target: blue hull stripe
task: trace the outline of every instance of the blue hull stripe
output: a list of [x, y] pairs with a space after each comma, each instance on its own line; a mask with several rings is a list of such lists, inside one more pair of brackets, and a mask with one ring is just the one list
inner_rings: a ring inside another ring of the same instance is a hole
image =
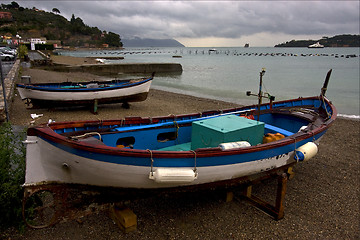
[[[197, 157], [196, 166], [200, 167], [219, 166], [249, 162], [283, 155], [295, 150], [297, 148], [308, 142], [320, 137], [327, 131], [323, 131], [313, 137], [300, 141], [295, 144], [290, 144], [280, 147], [266, 150], [240, 154], [206, 157]], [[151, 166], [150, 154], [149, 152], [149, 157], [139, 157], [123, 156], [99, 153], [81, 150], [80, 149], [72, 148], [68, 146], [50, 141], [44, 138], [41, 138], [46, 142], [71, 154], [97, 161], [119, 164], [137, 166]], [[195, 158], [154, 158], [154, 167], [195, 167]]]

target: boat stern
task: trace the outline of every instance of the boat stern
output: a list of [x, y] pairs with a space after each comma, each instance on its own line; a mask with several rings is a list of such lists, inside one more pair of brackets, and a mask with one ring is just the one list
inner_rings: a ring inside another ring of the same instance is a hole
[[17, 87], [17, 91], [18, 91], [21, 98], [23, 100], [27, 98], [26, 95], [25, 91], [27, 90], [24, 88], [24, 85], [20, 85], [18, 84], [16, 85]]
[[27, 136], [26, 140], [22, 143], [26, 144], [26, 166], [25, 181], [24, 186], [33, 185], [43, 181], [47, 178], [46, 177], [45, 173], [41, 164], [41, 156], [42, 151], [39, 147], [39, 138], [36, 136]]

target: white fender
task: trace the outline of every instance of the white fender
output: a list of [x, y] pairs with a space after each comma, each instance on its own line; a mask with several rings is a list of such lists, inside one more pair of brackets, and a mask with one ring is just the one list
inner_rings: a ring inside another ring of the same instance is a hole
[[198, 174], [193, 169], [187, 168], [157, 168], [154, 172], [150, 172], [149, 179], [151, 179], [159, 183], [188, 183], [192, 182], [196, 179]]
[[222, 150], [226, 150], [230, 149], [239, 148], [249, 147], [252, 145], [249, 142], [245, 141], [239, 141], [237, 142], [233, 142], [223, 143], [219, 144], [219, 146]]
[[313, 142], [309, 142], [296, 149], [295, 152], [295, 157], [294, 155], [295, 160], [300, 161], [306, 161], [313, 157], [317, 154], [318, 150], [318, 149], [317, 145]]

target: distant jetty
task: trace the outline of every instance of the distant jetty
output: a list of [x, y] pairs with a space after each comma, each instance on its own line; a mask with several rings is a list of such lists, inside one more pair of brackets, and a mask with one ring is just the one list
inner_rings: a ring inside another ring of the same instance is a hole
[[46, 66], [48, 69], [61, 72], [83, 72], [96, 73], [100, 74], [109, 75], [123, 73], [154, 73], [152, 72], [161, 73], [170, 73], [168, 72], [177, 73], [182, 73], [183, 69], [181, 64], [175, 63], [133, 63], [131, 64], [88, 64], [71, 66], [62, 64], [60, 65]]
[[125, 58], [123, 57], [87, 57], [90, 58], [95, 59], [99, 59], [114, 60], [122, 60]]

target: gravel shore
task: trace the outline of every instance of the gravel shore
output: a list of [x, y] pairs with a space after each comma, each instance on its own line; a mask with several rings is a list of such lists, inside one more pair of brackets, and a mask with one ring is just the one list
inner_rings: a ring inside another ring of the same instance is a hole
[[[359, 121], [338, 119], [322, 139], [317, 156], [307, 162], [298, 164], [294, 167], [295, 177], [288, 182], [285, 200], [285, 216], [281, 221], [276, 221], [243, 200], [226, 201], [223, 191], [210, 191], [198, 193], [169, 194], [131, 201], [128, 205], [137, 216], [138, 222], [137, 230], [129, 233], [123, 233], [111, 220], [106, 211], [90, 215], [78, 221], [74, 220], [57, 224], [52, 227], [36, 230], [27, 228], [23, 234], [13, 233], [4, 233], [4, 239], [134, 239], [296, 239], [360, 239], [359, 188], [360, 164], [359, 132], [360, 128]], [[171, 93], [152, 89], [146, 101], [137, 103], [132, 103], [130, 109], [123, 109], [120, 104], [98, 106], [98, 115], [93, 114], [87, 109], [26, 109], [26, 105], [20, 100], [19, 96], [15, 96], [11, 109], [11, 122], [16, 125], [29, 125], [32, 120], [30, 113], [44, 114], [41, 118], [35, 120], [35, 124], [43, 123], [51, 119], [57, 121], [95, 119], [113, 119], [128, 116], [157, 116], [226, 108], [236, 106], [235, 104]], [[33, 81], [61, 81], [82, 79], [87, 80], [97, 79], [101, 77], [84, 73], [60, 73], [34, 69], [23, 69], [23, 75], [31, 75]], [[254, 193], [266, 199], [273, 199], [275, 195], [277, 180], [267, 180], [253, 187]]]

